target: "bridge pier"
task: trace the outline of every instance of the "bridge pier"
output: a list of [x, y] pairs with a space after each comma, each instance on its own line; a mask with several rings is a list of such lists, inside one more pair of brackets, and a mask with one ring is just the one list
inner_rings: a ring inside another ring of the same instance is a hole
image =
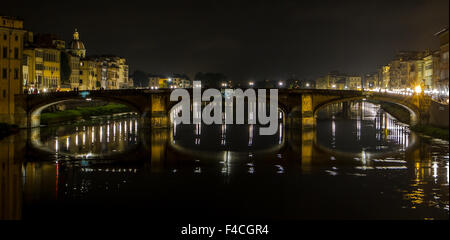
[[315, 124], [314, 114], [313, 101], [313, 96], [309, 94], [302, 94], [301, 111], [302, 121], [301, 125], [302, 129], [310, 129], [314, 128]]
[[292, 112], [286, 116], [285, 123], [287, 128], [296, 129], [297, 129], [301, 128], [302, 124], [302, 119], [301, 112], [297, 111], [296, 112]]
[[342, 112], [343, 116], [341, 116], [345, 119], [350, 119], [351, 117], [351, 113], [350, 108], [351, 102], [343, 102], [342, 105]]
[[315, 133], [314, 129], [308, 127], [306, 128], [302, 128], [301, 135], [301, 164], [302, 172], [305, 173], [310, 171], [311, 170], [311, 166], [313, 154], [313, 146]]
[[164, 128], [170, 128], [170, 121], [169, 117], [167, 113], [159, 112], [161, 113], [144, 113], [141, 117], [139, 121], [140, 125], [144, 128], [153, 128], [157, 129]]

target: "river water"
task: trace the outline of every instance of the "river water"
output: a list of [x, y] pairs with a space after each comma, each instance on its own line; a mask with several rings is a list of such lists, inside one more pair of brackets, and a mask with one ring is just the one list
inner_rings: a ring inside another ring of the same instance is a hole
[[169, 129], [144, 129], [135, 118], [106, 119], [100, 124], [79, 124], [48, 127], [23, 132], [0, 140], [1, 183], [0, 188], [0, 219], [74, 219], [78, 218], [167, 220], [246, 219], [290, 220], [301, 219], [449, 219], [449, 142], [419, 136], [409, 130], [408, 126], [397, 121], [377, 105], [366, 102], [352, 102], [348, 114], [342, 115], [342, 104], [332, 105], [319, 112], [315, 129], [285, 129], [280, 121], [280, 129], [276, 135], [260, 137], [257, 125], [179, 125]]

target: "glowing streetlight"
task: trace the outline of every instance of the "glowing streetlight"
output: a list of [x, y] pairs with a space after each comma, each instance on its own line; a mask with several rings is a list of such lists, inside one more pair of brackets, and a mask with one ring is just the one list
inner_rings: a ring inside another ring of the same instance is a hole
[[281, 80], [278, 84], [281, 88], [284, 84]]
[[420, 85], [419, 85], [415, 87], [414, 91], [418, 94], [420, 94], [422, 91], [422, 89]]
[[250, 86], [254, 86], [254, 82], [252, 81], [250, 81], [249, 84]]

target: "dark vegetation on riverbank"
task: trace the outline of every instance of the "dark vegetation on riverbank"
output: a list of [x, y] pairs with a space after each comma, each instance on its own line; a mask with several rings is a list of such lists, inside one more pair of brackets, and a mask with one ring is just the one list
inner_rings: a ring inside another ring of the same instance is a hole
[[78, 107], [74, 109], [60, 111], [49, 113], [41, 113], [41, 124], [53, 124], [68, 121], [86, 119], [86, 120], [93, 116], [97, 116], [110, 115], [120, 113], [129, 112], [131, 111], [127, 106], [120, 104], [110, 103], [104, 106], [86, 107]]
[[410, 112], [407, 110], [395, 104], [383, 102], [380, 102], [381, 108], [387, 112], [398, 120], [403, 123], [410, 124], [411, 119], [410, 118]]
[[[449, 140], [449, 129], [441, 128], [430, 125], [424, 125], [416, 124], [418, 125], [411, 126], [410, 129], [416, 132], [429, 136], [446, 140]], [[374, 102], [381, 105], [381, 108], [390, 114], [401, 122], [408, 124], [410, 124], [410, 115], [409, 111], [397, 105], [392, 103], [380, 102]]]
[[12, 125], [5, 123], [0, 123], [0, 139], [18, 131], [19, 129], [17, 125]]
[[411, 129], [412, 130], [416, 132], [422, 133], [422, 134], [446, 140], [449, 140], [449, 129], [445, 129], [428, 125], [414, 125], [416, 126], [412, 126]]

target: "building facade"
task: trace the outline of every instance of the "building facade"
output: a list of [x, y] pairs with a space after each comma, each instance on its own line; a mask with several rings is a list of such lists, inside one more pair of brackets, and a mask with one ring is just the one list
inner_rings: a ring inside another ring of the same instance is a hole
[[448, 100], [449, 94], [449, 31], [448, 27], [435, 34], [439, 37], [440, 43], [440, 78], [437, 84], [437, 88], [439, 92], [439, 97], [442, 98], [447, 98]]
[[48, 48], [33, 47], [31, 48], [26, 48], [24, 51], [23, 62], [23, 66], [24, 72], [23, 77], [24, 89], [31, 93], [35, 90], [39, 92], [50, 92], [59, 91], [60, 86], [61, 82], [60, 75], [60, 50]]
[[22, 93], [23, 85], [22, 76], [23, 49], [26, 32], [23, 27], [23, 20], [14, 17], [0, 16], [0, 122], [13, 123], [14, 107], [14, 95]]
[[79, 90], [92, 90], [99, 89], [101, 86], [100, 81], [98, 81], [97, 76], [98, 76], [97, 69], [97, 61], [96, 61], [92, 59], [83, 59], [81, 60], [80, 60], [79, 81]]
[[104, 89], [122, 89], [134, 87], [132, 81], [129, 77], [129, 68], [126, 62], [126, 59], [118, 56], [108, 56], [94, 56], [89, 58], [96, 63], [96, 77], [99, 82], [96, 86], [97, 87], [99, 86]]
[[379, 85], [380, 89], [384, 89], [385, 90], [389, 89], [390, 79], [390, 65], [386, 65], [382, 67], [381, 66], [379, 77], [380, 84]]
[[150, 74], [148, 78], [149, 82], [148, 88], [152, 89], [165, 88], [191, 88], [192, 84], [190, 80], [186, 75], [182, 74], [172, 74], [162, 75], [154, 74]]
[[428, 92], [432, 92], [436, 90], [438, 86], [436, 85], [439, 81], [440, 77], [440, 56], [439, 51], [433, 51], [435, 52], [431, 52], [427, 53], [423, 59], [423, 82], [424, 90]]
[[347, 90], [361, 90], [362, 84], [362, 80], [361, 76], [341, 73], [337, 71], [333, 71], [328, 74], [317, 79], [316, 80], [316, 88], [319, 89], [326, 89]]
[[370, 74], [365, 74], [364, 79], [364, 85], [363, 85], [365, 90], [370, 90], [377, 89], [379, 86], [379, 74], [377, 73], [368, 73]]
[[25, 92], [33, 93], [36, 92], [52, 92], [60, 90], [61, 82], [61, 51], [64, 50], [65, 42], [57, 38], [56, 36], [47, 34], [45, 35], [38, 35], [34, 38], [32, 33], [28, 31], [28, 38], [25, 42], [22, 67], [23, 71], [23, 87]]

